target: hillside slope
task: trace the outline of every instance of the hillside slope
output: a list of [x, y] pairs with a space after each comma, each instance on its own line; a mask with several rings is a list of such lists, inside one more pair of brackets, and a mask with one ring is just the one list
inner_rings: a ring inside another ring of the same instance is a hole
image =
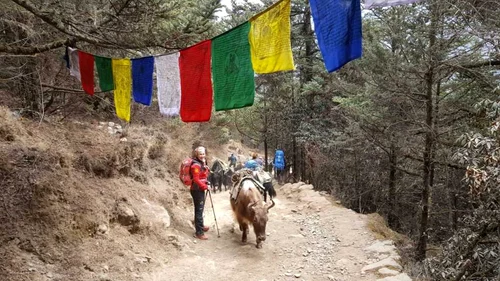
[[153, 126], [131, 125], [123, 130], [115, 124], [99, 122], [35, 122], [17, 117], [5, 108], [0, 108], [0, 221], [0, 280], [223, 280], [225, 276], [235, 276], [241, 280], [284, 280], [288, 278], [301, 278], [305, 280], [375, 280], [376, 276], [371, 273], [360, 273], [363, 266], [386, 256], [371, 255], [363, 249], [375, 240], [366, 227], [366, 217], [336, 206], [309, 188], [299, 189], [299, 185], [286, 185], [281, 188], [276, 207], [270, 210], [269, 236], [262, 250], [257, 250], [253, 244], [255, 238], [252, 233], [247, 244], [241, 246], [239, 230], [234, 230], [227, 192], [213, 194], [214, 206], [222, 237], [216, 238], [212, 210], [208, 204], [205, 213], [207, 222], [212, 228], [209, 241], [197, 241], [192, 238], [192, 202], [189, 194], [177, 179], [178, 163], [189, 154], [193, 141], [202, 140], [209, 149], [209, 159], [224, 159], [229, 151], [248, 156], [249, 150], [235, 142], [219, 146], [212, 138], [213, 131], [194, 124], [181, 124], [172, 120], [160, 121]]

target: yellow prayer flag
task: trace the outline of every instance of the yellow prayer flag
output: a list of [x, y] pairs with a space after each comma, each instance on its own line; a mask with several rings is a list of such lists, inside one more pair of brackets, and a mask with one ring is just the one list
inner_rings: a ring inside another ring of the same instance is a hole
[[249, 34], [249, 40], [251, 48], [251, 57], [253, 68], [255, 73], [270, 73], [291, 70], [295, 70], [294, 66], [293, 57], [291, 49], [291, 40], [290, 13], [291, 9], [290, 0], [283, 0], [276, 3], [272, 6], [259, 14], [250, 19], [251, 26]]
[[114, 100], [116, 113], [119, 118], [128, 122], [130, 121], [131, 105], [131, 88], [132, 84], [131, 73], [131, 63], [130, 59], [112, 59], [113, 80], [115, 85], [114, 96]]

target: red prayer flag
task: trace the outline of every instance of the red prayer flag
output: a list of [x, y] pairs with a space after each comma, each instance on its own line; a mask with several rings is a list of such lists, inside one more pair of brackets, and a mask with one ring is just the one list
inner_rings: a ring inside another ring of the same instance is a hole
[[187, 122], [204, 122], [210, 120], [213, 99], [213, 95], [211, 77], [211, 41], [207, 40], [180, 51], [179, 63], [181, 90], [180, 116], [182, 121]]
[[82, 87], [85, 92], [90, 95], [94, 95], [94, 56], [91, 54], [83, 52], [79, 50], [78, 49], [79, 62], [81, 78]]

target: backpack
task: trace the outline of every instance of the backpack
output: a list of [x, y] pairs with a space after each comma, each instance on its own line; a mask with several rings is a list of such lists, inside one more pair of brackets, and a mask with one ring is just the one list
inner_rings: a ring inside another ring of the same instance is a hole
[[274, 162], [274, 166], [275, 168], [280, 170], [284, 169], [285, 165], [284, 152], [281, 150], [276, 150], [275, 155]]
[[187, 157], [189, 158], [184, 159], [181, 164], [180, 167], [179, 178], [183, 184], [187, 186], [191, 186], [192, 182], [191, 169], [191, 165], [193, 164], [193, 160], [191, 157]]
[[258, 179], [262, 184], [267, 183], [272, 181], [272, 178], [268, 172], [261, 170], [256, 172], [255, 172], [257, 176]]

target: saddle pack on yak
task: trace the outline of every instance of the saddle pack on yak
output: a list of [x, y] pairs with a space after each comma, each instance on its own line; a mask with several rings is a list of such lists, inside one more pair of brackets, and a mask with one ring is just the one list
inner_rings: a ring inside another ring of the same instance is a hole
[[182, 183], [187, 186], [191, 186], [192, 183], [191, 166], [193, 164], [193, 160], [191, 157], [187, 157], [189, 158], [184, 159], [181, 164], [180, 167], [179, 177]]
[[236, 172], [232, 177], [233, 187], [230, 191], [230, 198], [236, 202], [238, 198], [239, 193], [242, 186], [243, 181], [248, 180], [252, 181], [254, 185], [258, 190], [264, 197], [264, 201], [267, 202], [267, 195], [269, 194], [270, 198], [276, 197], [276, 192], [273, 186], [272, 182], [272, 178], [269, 173], [262, 170], [258, 171], [253, 171], [249, 169], [244, 168]]
[[278, 149], [275, 153], [274, 163], [274, 167], [277, 169], [282, 170], [285, 168], [285, 163], [284, 154], [283, 150]]

